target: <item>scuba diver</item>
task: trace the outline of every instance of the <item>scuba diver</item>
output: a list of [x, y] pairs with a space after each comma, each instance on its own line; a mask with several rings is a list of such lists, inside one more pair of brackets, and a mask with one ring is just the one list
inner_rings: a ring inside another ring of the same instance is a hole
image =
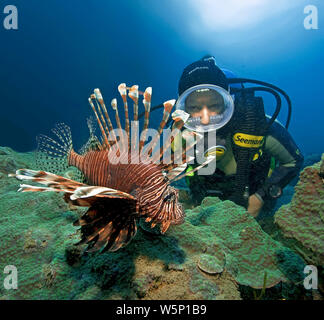
[[[218, 67], [213, 56], [208, 55], [184, 68], [177, 87], [179, 96], [176, 103], [176, 110], [182, 110], [190, 114], [190, 118], [185, 124], [180, 137], [174, 140], [173, 147], [174, 151], [181, 142], [183, 146], [185, 142], [184, 136], [186, 131], [195, 131], [206, 136], [212, 131], [216, 132], [215, 140], [210, 148], [210, 142], [204, 151], [204, 156], [212, 155], [216, 156], [216, 171], [210, 175], [199, 175], [199, 171], [186, 176], [186, 182], [195, 205], [199, 205], [203, 198], [207, 196], [217, 196], [223, 200], [230, 200], [245, 207], [252, 216], [257, 217], [262, 208], [271, 207], [277, 198], [281, 197], [283, 188], [298, 174], [304, 158], [287, 130], [291, 115], [291, 101], [285, 92], [276, 86], [256, 80], [237, 78], [229, 71]], [[256, 96], [256, 92], [266, 92], [273, 95], [277, 103], [276, 110], [272, 116], [265, 115], [263, 98]], [[288, 119], [285, 127], [276, 119], [281, 107], [281, 99], [279, 92], [288, 102]], [[188, 174], [198, 164], [196, 160], [187, 169]], [[249, 87], [245, 84], [257, 84], [258, 86]]]

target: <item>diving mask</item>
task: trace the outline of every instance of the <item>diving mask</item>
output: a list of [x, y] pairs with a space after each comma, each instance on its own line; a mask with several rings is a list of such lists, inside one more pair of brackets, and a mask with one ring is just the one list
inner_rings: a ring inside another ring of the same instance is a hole
[[[215, 85], [203, 84], [189, 88], [179, 97], [175, 106], [176, 110], [182, 110], [190, 114], [190, 117], [184, 126], [189, 130], [202, 133], [216, 130], [221, 128], [228, 123], [232, 116], [234, 111], [234, 101], [230, 93], [221, 87]], [[201, 115], [203, 111], [208, 113], [208, 123], [203, 123]]]

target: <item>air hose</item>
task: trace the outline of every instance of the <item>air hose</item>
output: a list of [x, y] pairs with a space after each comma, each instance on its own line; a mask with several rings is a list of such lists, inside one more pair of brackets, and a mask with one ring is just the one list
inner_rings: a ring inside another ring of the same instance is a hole
[[[278, 87], [269, 83], [257, 80], [242, 78], [229, 78], [227, 79], [229, 84], [240, 83], [243, 85], [243, 83], [250, 83], [257, 84], [262, 86], [264, 87], [258, 87], [260, 88], [256, 91], [266, 91], [272, 93], [275, 97], [277, 101], [276, 116], [279, 114], [281, 105], [281, 101], [280, 104], [279, 110], [277, 113], [278, 104], [278, 100], [282, 101], [281, 100], [280, 97], [276, 91], [277, 91], [286, 99], [288, 107], [288, 111], [286, 123], [285, 127], [288, 129], [290, 123], [292, 110], [292, 104], [290, 99], [286, 92], [281, 89]], [[235, 90], [247, 90], [251, 88], [245, 88], [243, 89], [232, 89], [232, 93]], [[272, 123], [275, 119], [275, 113], [272, 117], [273, 120]], [[269, 90], [269, 89], [273, 89], [274, 90]]]

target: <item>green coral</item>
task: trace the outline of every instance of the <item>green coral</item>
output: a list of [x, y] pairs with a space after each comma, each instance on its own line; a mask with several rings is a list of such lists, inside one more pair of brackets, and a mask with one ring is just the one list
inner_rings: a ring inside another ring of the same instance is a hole
[[190, 289], [194, 295], [195, 294], [199, 299], [208, 300], [214, 300], [216, 297], [219, 291], [217, 284], [213, 281], [207, 278], [203, 275], [196, 269], [194, 268], [191, 275], [190, 285]]
[[[280, 228], [284, 237], [283, 241], [294, 250], [301, 254], [309, 263], [317, 265], [324, 265], [324, 187], [323, 180], [320, 176], [320, 168], [323, 163], [323, 159], [322, 162], [314, 164], [313, 166], [307, 167], [301, 172], [299, 181], [295, 189], [295, 193], [291, 203], [280, 208], [275, 215], [275, 221]], [[286, 241], [290, 239], [294, 241]]]
[[[284, 248], [280, 243], [273, 240], [269, 235], [264, 232], [254, 218], [248, 214], [244, 208], [240, 207], [229, 201], [221, 201], [219, 198], [209, 197], [204, 199], [200, 207], [186, 211], [187, 215], [186, 222], [178, 227], [170, 230], [170, 233], [178, 238], [181, 246], [193, 254], [201, 254], [209, 248], [216, 245], [223, 250], [226, 260], [225, 269], [229, 271], [238, 283], [255, 288], [263, 288], [263, 283], [264, 273], [267, 272], [267, 287], [271, 287], [282, 281], [287, 281], [286, 277], [280, 269], [276, 259], [277, 252]], [[189, 221], [195, 221], [194, 217], [201, 212], [206, 212], [206, 208], [212, 208], [213, 213], [208, 211], [203, 223], [199, 225], [192, 225]]]

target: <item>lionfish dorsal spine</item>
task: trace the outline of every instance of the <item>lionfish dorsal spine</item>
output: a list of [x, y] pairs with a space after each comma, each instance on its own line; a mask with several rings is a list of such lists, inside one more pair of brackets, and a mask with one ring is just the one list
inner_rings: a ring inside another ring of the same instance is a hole
[[146, 88], [143, 95], [144, 97], [143, 102], [145, 110], [144, 120], [144, 124], [142, 132], [140, 135], [139, 152], [141, 153], [142, 150], [146, 139], [146, 132], [148, 128], [149, 124], [149, 119], [151, 104], [152, 89], [153, 88], [149, 87], [147, 88]]
[[[104, 101], [103, 97], [99, 89], [97, 88], [98, 89], [94, 89], [94, 94], [97, 102], [98, 108], [101, 106], [104, 111], [105, 116], [107, 121], [108, 127], [106, 125], [106, 129], [108, 133], [109, 140], [110, 146], [117, 142], [117, 139], [114, 133], [114, 129], [110, 118], [106, 107]], [[110, 135], [109, 133], [110, 130]], [[99, 101], [99, 105], [98, 103]], [[109, 130], [107, 129], [109, 128]]]
[[127, 151], [128, 149], [128, 142], [125, 138], [122, 132], [122, 127], [119, 115], [117, 104], [117, 100], [115, 97], [111, 102], [111, 106], [115, 113], [115, 118], [117, 125], [117, 126], [120, 131], [120, 139], [117, 143], [118, 149], [121, 150]]
[[100, 130], [106, 146], [109, 150], [110, 145], [107, 135], [103, 126], [100, 120], [97, 112], [92, 100], [93, 96], [92, 94], [91, 97], [88, 98], [88, 101], [96, 117], [97, 123], [98, 121], [99, 128]]
[[181, 171], [177, 171], [177, 168], [181, 168], [182, 171], [184, 171], [184, 166], [183, 168], [181, 164], [188, 163], [194, 160], [194, 156], [192, 156], [188, 155], [190, 149], [191, 149], [204, 138], [203, 137], [202, 135], [196, 133], [192, 133], [195, 137], [196, 139], [188, 144], [181, 154], [175, 156], [171, 164], [164, 169], [168, 172], [167, 178], [168, 177], [170, 183], [177, 181], [185, 177], [185, 176], [189, 176], [193, 174], [195, 172], [199, 170], [210, 163], [211, 161], [215, 160], [215, 156], [210, 156], [206, 158], [204, 162], [200, 165], [180, 175]]
[[127, 141], [129, 141], [130, 132], [129, 115], [128, 111], [127, 94], [127, 90], [126, 85], [125, 83], [121, 83], [118, 87], [118, 90], [122, 98], [124, 104], [125, 120], [125, 129], [127, 137]]
[[138, 100], [139, 96], [138, 85], [133, 85], [133, 86], [129, 88], [129, 96], [133, 101], [134, 105], [133, 110], [134, 108], [134, 121], [138, 121]]
[[139, 126], [138, 121], [138, 102], [139, 94], [138, 85], [133, 85], [133, 86], [129, 88], [129, 92], [128, 95], [133, 101], [133, 117], [134, 123], [133, 121], [134, 127], [134, 129], [135, 133], [133, 134], [132, 135], [131, 139], [130, 144], [132, 147], [132, 149], [133, 153], [136, 149], [138, 142], [137, 134]]
[[[157, 146], [163, 130], [170, 116], [175, 100], [170, 100], [163, 103], [164, 108], [163, 115], [156, 134], [148, 145], [147, 149], [143, 149], [146, 139], [146, 132], [148, 128], [151, 105], [152, 87], [147, 87], [144, 92], [139, 91], [137, 85], [128, 88], [125, 83], [121, 83], [117, 88], [123, 100], [125, 112], [125, 125], [126, 137], [122, 132], [119, 140], [117, 139], [102, 96], [99, 89], [95, 89], [89, 100], [91, 106], [94, 112], [102, 134], [104, 142], [110, 148], [114, 143], [118, 147], [118, 151], [123, 150], [135, 150], [138, 142], [138, 154], [144, 161], [149, 160], [153, 163], [159, 163], [170, 147], [173, 142], [175, 137], [182, 129], [190, 115], [182, 110], [177, 110], [172, 113], [173, 124], [167, 138], [162, 146], [155, 150]], [[166, 177], [170, 178], [169, 183], [184, 176], [179, 174], [185, 169], [184, 164], [193, 159], [187, 156], [187, 152], [195, 146], [203, 136], [192, 131], [193, 139], [187, 144], [185, 149], [179, 154], [171, 154], [171, 163], [159, 166], [166, 172]], [[144, 116], [144, 124], [140, 136], [139, 142], [137, 140], [138, 118], [138, 106], [139, 94], [144, 95], [143, 103], [145, 111]], [[128, 91], [128, 96], [133, 100], [134, 106], [135, 137], [130, 138], [129, 116], [127, 98], [127, 89]], [[122, 129], [121, 121], [118, 113], [117, 100], [113, 99], [111, 102], [112, 109], [114, 110], [116, 122], [118, 129]], [[209, 157], [202, 165], [195, 169], [195, 171], [210, 162]], [[98, 110], [97, 111], [92, 101], [95, 100]], [[108, 139], [109, 136], [113, 137], [113, 144]], [[127, 152], [122, 155], [127, 158]]]
[[[186, 148], [179, 154], [173, 154], [172, 168], [171, 166], [170, 169], [171, 170], [177, 166], [178, 166], [180, 160], [180, 164], [185, 163], [192, 160], [192, 158], [188, 158], [187, 155], [188, 155], [188, 151], [192, 149], [202, 138], [202, 136], [197, 134], [195, 134], [197, 133], [193, 131], [188, 134], [192, 136], [195, 137], [189, 141], [191, 142], [187, 143], [186, 141]], [[174, 122], [172, 129], [180, 131], [188, 119], [190, 115], [187, 113], [181, 110], [176, 110], [172, 115]]]
[[111, 100], [111, 106], [115, 113], [115, 117], [117, 125], [119, 129], [122, 129], [121, 122], [119, 116], [117, 104], [117, 99], [115, 98]]
[[153, 157], [152, 161], [155, 162], [161, 160], [165, 152], [169, 149], [171, 145], [174, 140], [174, 136], [179, 133], [182, 128], [184, 124], [187, 120], [189, 116], [186, 112], [182, 112], [179, 117], [177, 113], [175, 117], [173, 112], [172, 117], [172, 118], [174, 122], [172, 126], [172, 130], [169, 134], [167, 139], [163, 146], [161, 147], [159, 152], [157, 151], [154, 155], [153, 153]]
[[148, 155], [151, 155], [158, 141], [167, 122], [169, 118], [171, 112], [176, 100], [174, 99], [172, 100], [170, 100], [163, 103], [164, 108], [162, 120], [160, 123], [157, 134], [155, 136], [152, 141]]
[[[104, 101], [103, 97], [99, 89], [97, 88], [98, 89], [94, 89], [94, 95], [97, 102], [98, 108], [99, 110], [101, 105], [104, 112], [107, 122], [108, 126], [107, 131], [108, 133], [113, 130], [113, 126], [110, 118], [106, 107]], [[99, 105], [98, 103], [99, 101]]]

